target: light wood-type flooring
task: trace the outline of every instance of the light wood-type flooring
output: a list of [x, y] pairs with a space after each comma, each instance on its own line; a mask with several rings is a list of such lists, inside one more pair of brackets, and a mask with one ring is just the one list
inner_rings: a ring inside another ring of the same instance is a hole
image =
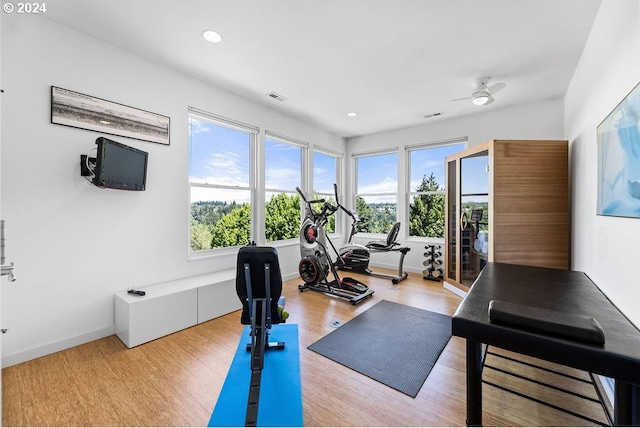
[[[243, 327], [239, 321], [239, 311], [128, 350], [115, 335], [4, 369], [2, 375], [2, 425], [7, 426], [206, 426], [238, 344]], [[425, 280], [418, 274], [410, 274], [408, 279], [394, 287], [390, 281], [373, 277], [349, 274], [362, 280], [375, 290], [373, 297], [356, 306], [313, 291], [298, 292], [299, 279], [285, 282], [283, 292], [291, 315], [287, 323], [298, 323], [303, 397], [304, 422], [306, 426], [465, 426], [465, 341], [453, 336], [415, 399], [308, 350], [307, 346], [334, 330], [333, 321], [346, 322], [383, 299], [448, 315], [453, 314], [461, 298], [443, 288], [442, 283]], [[485, 384], [483, 388], [483, 421], [486, 426], [590, 426], [594, 424]], [[510, 387], [604, 422], [603, 412], [599, 404], [505, 374], [496, 369], [484, 368], [484, 379], [496, 384]], [[596, 397], [591, 386], [490, 354], [486, 363], [591, 396]], [[587, 374], [536, 360], [525, 360], [588, 380]], [[493, 348], [495, 352], [524, 360], [526, 358]]]

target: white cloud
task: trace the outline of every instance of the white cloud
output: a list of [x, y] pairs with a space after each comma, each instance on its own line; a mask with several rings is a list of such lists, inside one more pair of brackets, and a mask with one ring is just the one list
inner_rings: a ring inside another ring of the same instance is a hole
[[286, 167], [278, 168], [270, 167], [268, 171], [267, 181], [266, 185], [268, 188], [291, 189], [295, 188], [295, 186], [300, 186], [301, 173], [299, 169], [287, 168]]
[[189, 127], [189, 135], [193, 134], [204, 133], [210, 132], [210, 130], [205, 124], [201, 122], [196, 120], [190, 119], [189, 122], [190, 126]]
[[365, 194], [393, 193], [397, 193], [398, 187], [397, 179], [392, 177], [387, 177], [378, 182], [367, 185], [358, 185], [358, 193]]

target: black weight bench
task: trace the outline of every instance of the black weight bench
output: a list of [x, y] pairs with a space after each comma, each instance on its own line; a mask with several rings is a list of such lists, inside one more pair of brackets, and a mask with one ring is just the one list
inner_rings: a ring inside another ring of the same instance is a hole
[[[489, 262], [483, 269], [452, 317], [452, 334], [466, 339], [467, 413], [467, 424], [473, 426], [482, 425], [482, 392], [483, 344], [496, 347], [615, 379], [613, 425], [640, 425], [640, 332], [583, 272]], [[537, 322], [542, 316], [547, 318], [547, 325]]]

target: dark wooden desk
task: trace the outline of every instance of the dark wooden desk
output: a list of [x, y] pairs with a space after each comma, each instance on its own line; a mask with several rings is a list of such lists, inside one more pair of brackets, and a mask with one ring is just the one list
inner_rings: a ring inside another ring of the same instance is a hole
[[[467, 425], [482, 425], [482, 344], [487, 344], [615, 379], [614, 425], [640, 425], [640, 336], [640, 332], [609, 300], [591, 280], [582, 272], [495, 263], [488, 263], [472, 286], [452, 318], [452, 334], [467, 339]], [[596, 318], [605, 332], [605, 344], [601, 346], [569, 340], [493, 323], [489, 321], [488, 308], [490, 300], [499, 300]]]

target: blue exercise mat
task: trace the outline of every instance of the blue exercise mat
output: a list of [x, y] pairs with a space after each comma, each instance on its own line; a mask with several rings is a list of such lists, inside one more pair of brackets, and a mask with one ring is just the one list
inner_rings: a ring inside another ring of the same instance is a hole
[[[257, 426], [303, 426], [302, 400], [298, 335], [298, 325], [277, 324], [272, 326], [271, 333], [269, 337], [270, 342], [285, 341], [285, 350], [272, 349], [265, 352], [264, 367], [262, 371]], [[251, 373], [250, 366], [250, 357], [251, 353], [246, 350], [246, 344], [250, 342], [250, 327], [246, 326], [244, 330], [235, 355], [211, 417], [208, 426], [244, 426]]]

